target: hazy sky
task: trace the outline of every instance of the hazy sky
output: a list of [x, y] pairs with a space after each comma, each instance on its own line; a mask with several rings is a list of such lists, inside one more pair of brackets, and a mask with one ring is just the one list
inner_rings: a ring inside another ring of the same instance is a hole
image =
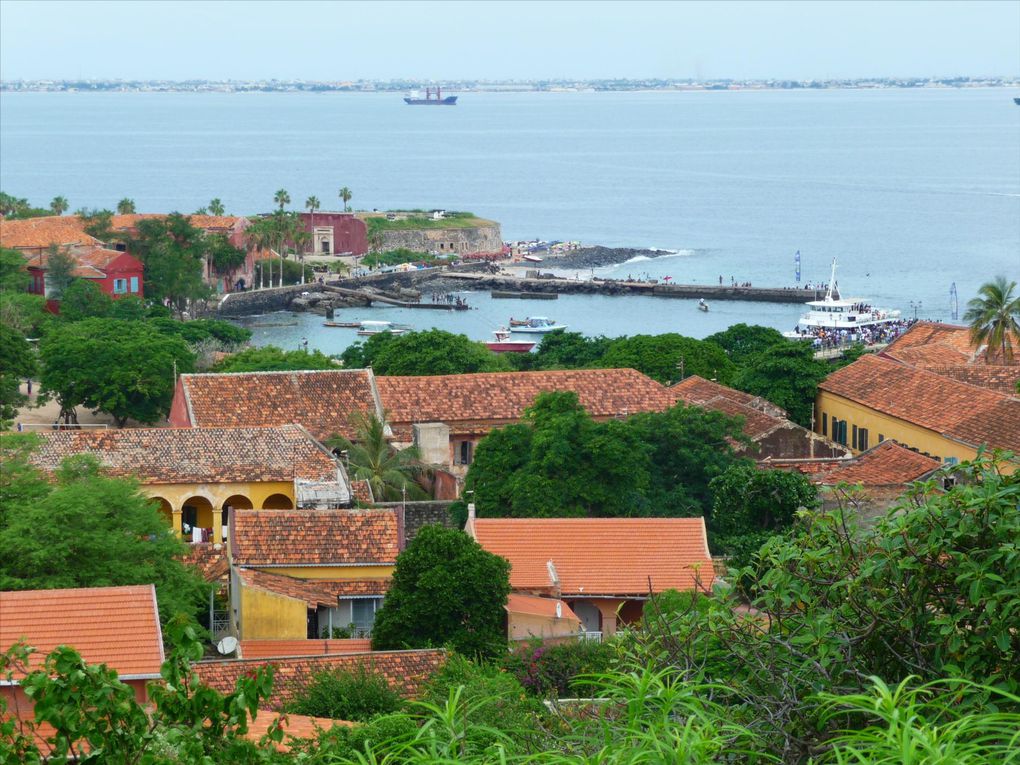
[[330, 80], [410, 78], [433, 79], [479, 78], [486, 79], [690, 77], [779, 78], [956, 75], [1017, 75], [1020, 71], [1020, 0], [993, 2], [621, 2], [203, 2], [86, 2], [0, 1], [0, 78], [287, 79]]

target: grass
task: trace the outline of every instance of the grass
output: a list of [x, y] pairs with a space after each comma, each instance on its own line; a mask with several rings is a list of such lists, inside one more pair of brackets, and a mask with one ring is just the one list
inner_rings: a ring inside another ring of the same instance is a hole
[[407, 212], [401, 212], [405, 217], [394, 220], [388, 220], [383, 214], [366, 216], [365, 220], [369, 237], [374, 233], [379, 232], [422, 229], [437, 230], [456, 228], [472, 228], [481, 226], [492, 225], [491, 221], [480, 218], [469, 212], [447, 212], [443, 218], [437, 220], [432, 218], [429, 213]]

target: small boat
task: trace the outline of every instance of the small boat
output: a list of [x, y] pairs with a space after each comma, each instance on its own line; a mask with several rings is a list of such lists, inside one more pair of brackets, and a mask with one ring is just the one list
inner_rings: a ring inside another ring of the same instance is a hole
[[544, 317], [531, 317], [523, 322], [519, 322], [511, 321], [511, 327], [513, 332], [522, 333], [546, 333], [562, 329], [567, 329], [566, 325], [557, 324], [551, 319]]
[[380, 334], [389, 334], [398, 335], [406, 333], [410, 328], [387, 321], [361, 321], [357, 333], [360, 336], [368, 336]]
[[523, 256], [523, 260], [535, 263], [542, 263], [543, 259], [535, 255], [528, 254]]
[[836, 280], [837, 262], [833, 259], [829, 284], [822, 300], [808, 301], [809, 310], [802, 315], [795, 331], [783, 333], [786, 338], [812, 340], [821, 332], [846, 331], [851, 332], [865, 328], [873, 329], [900, 323], [902, 313], [898, 310], [880, 309], [872, 306], [868, 300], [861, 298], [842, 298]]
[[709, 312], [709, 305], [703, 300], [705, 299], [700, 299], [697, 306], [698, 310], [705, 312]]
[[333, 328], [361, 328], [361, 322], [347, 322], [325, 321], [322, 326]]
[[456, 105], [458, 96], [451, 96], [443, 97], [441, 91], [441, 87], [437, 87], [434, 92], [431, 88], [426, 88], [426, 93], [425, 98], [421, 98], [419, 92], [413, 92], [404, 98], [405, 103], [409, 105]]
[[511, 333], [509, 329], [505, 327], [501, 327], [492, 333], [496, 340], [484, 343], [491, 350], [497, 352], [512, 352], [523, 353], [531, 351], [537, 343], [530, 341], [516, 341], [510, 340]]

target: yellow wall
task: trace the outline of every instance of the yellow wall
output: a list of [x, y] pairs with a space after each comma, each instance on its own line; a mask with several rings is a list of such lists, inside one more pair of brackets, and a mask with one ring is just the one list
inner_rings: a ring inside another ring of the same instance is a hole
[[[954, 457], [961, 461], [973, 459], [976, 455], [976, 450], [945, 437], [936, 432], [876, 411], [855, 402], [825, 391], [819, 391], [816, 406], [817, 413], [816, 428], [821, 433], [822, 414], [828, 414], [828, 432], [831, 437], [833, 417], [847, 421], [847, 446], [852, 447], [852, 426], [867, 428], [869, 432], [869, 448], [878, 444], [880, 433], [887, 439], [893, 439], [904, 445], [929, 454], [943, 461], [948, 457]], [[856, 455], [862, 450], [853, 450]]]
[[282, 567], [272, 567], [260, 569], [268, 573], [283, 575], [303, 579], [365, 579], [388, 578], [392, 577], [394, 566], [379, 565], [381, 566], [344, 566], [330, 567], [326, 566], [318, 567], [304, 566]]
[[267, 498], [275, 494], [285, 495], [293, 506], [295, 498], [293, 482], [238, 482], [236, 483], [176, 484], [146, 484], [142, 488], [147, 495], [154, 498], [162, 498], [168, 502], [172, 511], [171, 523], [177, 531], [181, 532], [181, 517], [180, 512], [187, 501], [195, 497], [203, 498], [209, 501], [213, 511], [199, 511], [198, 526], [205, 528], [214, 528], [213, 541], [220, 541], [221, 511], [224, 504], [228, 499], [236, 495], [247, 497], [254, 509], [261, 509]]
[[554, 637], [577, 636], [580, 623], [578, 619], [509, 612], [508, 617], [509, 640], [521, 640], [533, 637], [549, 638]]
[[307, 606], [305, 602], [267, 591], [241, 586], [241, 601], [240, 638], [245, 640], [260, 639], [305, 639], [307, 635]]

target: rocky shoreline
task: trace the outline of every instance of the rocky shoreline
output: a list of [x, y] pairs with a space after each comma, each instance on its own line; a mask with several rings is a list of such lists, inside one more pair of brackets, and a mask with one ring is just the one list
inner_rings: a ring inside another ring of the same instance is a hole
[[574, 269], [595, 268], [620, 264], [638, 256], [651, 258], [672, 254], [674, 253], [668, 250], [629, 248], [613, 248], [601, 246], [590, 246], [569, 252], [562, 256], [551, 256], [542, 261], [541, 267]]

